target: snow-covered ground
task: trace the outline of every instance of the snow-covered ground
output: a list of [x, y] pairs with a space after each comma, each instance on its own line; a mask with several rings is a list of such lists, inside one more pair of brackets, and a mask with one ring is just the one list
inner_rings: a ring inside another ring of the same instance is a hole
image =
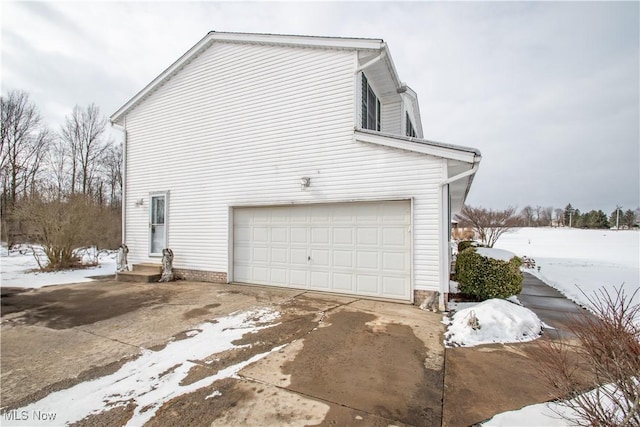
[[89, 264], [98, 258], [98, 266], [57, 272], [38, 272], [38, 264], [34, 256], [34, 251], [38, 252], [39, 248], [24, 245], [9, 251], [3, 246], [0, 250], [0, 261], [1, 285], [8, 287], [39, 288], [44, 286], [93, 281], [90, 277], [115, 274], [116, 266], [116, 252], [101, 252], [97, 254], [90, 249], [80, 251], [79, 255], [85, 263]]
[[[503, 235], [494, 247], [511, 251], [520, 256], [527, 256], [534, 259], [541, 270], [528, 270], [550, 285], [556, 288], [571, 299], [585, 306], [589, 305], [588, 297], [602, 289], [609, 290], [623, 285], [628, 297], [640, 286], [640, 235], [639, 231], [621, 230], [589, 230], [558, 228], [522, 228]], [[526, 406], [519, 410], [500, 413], [482, 425], [489, 426], [571, 426], [572, 424], [564, 418], [573, 415], [567, 407], [554, 402]], [[634, 303], [640, 304], [640, 294], [637, 294]]]
[[[611, 290], [615, 287], [624, 286], [626, 294], [630, 296], [640, 285], [640, 232], [633, 230], [588, 230], [568, 228], [520, 228], [501, 236], [494, 247], [511, 251], [518, 255], [533, 258], [540, 270], [528, 270], [546, 283], [556, 288], [569, 298], [585, 306], [590, 305], [582, 291], [587, 295], [592, 295], [601, 288]], [[640, 301], [640, 293], [635, 297]]]

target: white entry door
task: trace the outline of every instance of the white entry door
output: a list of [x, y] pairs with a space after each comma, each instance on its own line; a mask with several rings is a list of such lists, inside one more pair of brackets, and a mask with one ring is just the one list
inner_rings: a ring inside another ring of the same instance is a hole
[[149, 255], [156, 256], [162, 256], [162, 250], [167, 247], [167, 225], [166, 221], [167, 203], [167, 193], [150, 194], [150, 203], [149, 238]]
[[313, 205], [243, 208], [234, 208], [234, 281], [259, 284], [405, 300], [411, 300], [411, 214], [409, 201], [367, 203], [341, 203]]

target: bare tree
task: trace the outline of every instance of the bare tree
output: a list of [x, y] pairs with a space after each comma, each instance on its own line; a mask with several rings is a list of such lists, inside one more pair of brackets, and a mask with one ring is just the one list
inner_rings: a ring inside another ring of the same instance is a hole
[[0, 179], [2, 187], [2, 196], [0, 206], [0, 214], [2, 220], [3, 237], [11, 247], [19, 226], [13, 219], [13, 211], [19, 198], [35, 191], [41, 169], [41, 164], [50, 139], [50, 135], [36, 107], [29, 99], [29, 95], [23, 91], [10, 91], [7, 96], [0, 98], [1, 110], [0, 139]]
[[123, 181], [122, 172], [123, 148], [121, 143], [111, 142], [105, 153], [103, 161], [103, 165], [106, 182], [109, 188], [109, 204], [114, 207], [120, 207]]
[[475, 208], [465, 205], [460, 213], [456, 215], [456, 218], [461, 225], [467, 227], [472, 227], [481, 239], [482, 243], [490, 247], [494, 245], [501, 235], [518, 225], [518, 219], [515, 207], [510, 207], [504, 210], [493, 210], [480, 207]]
[[564, 225], [564, 210], [559, 208], [554, 209], [554, 210], [556, 225], [559, 226]]
[[94, 104], [90, 104], [85, 110], [76, 105], [70, 116], [67, 116], [65, 123], [62, 127], [60, 135], [62, 139], [67, 145], [69, 151], [70, 165], [70, 188], [71, 194], [75, 194], [78, 189], [84, 195], [90, 194], [101, 158], [107, 148], [107, 144], [103, 141], [102, 136], [105, 130], [107, 122], [106, 118], [100, 115], [99, 108]]
[[540, 226], [543, 220], [543, 207], [538, 205], [537, 205], [534, 210], [535, 212], [535, 222], [536, 226]]
[[548, 226], [552, 226], [553, 220], [553, 207], [545, 207], [547, 208], [543, 208], [541, 213], [542, 217], [539, 225]]
[[6, 202], [13, 205], [20, 194], [33, 187], [40, 169], [41, 161], [50, 139], [48, 129], [43, 125], [41, 117], [35, 105], [30, 102], [28, 94], [23, 91], [11, 91], [8, 96], [1, 98], [1, 147], [0, 169], [2, 173], [3, 191], [6, 195]]
[[533, 222], [534, 222], [534, 212], [532, 207], [528, 205], [521, 210], [521, 215], [523, 219], [524, 223], [527, 227], [531, 227]]

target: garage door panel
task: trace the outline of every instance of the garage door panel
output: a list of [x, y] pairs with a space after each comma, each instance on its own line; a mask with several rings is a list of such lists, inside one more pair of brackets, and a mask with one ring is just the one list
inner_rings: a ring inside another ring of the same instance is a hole
[[384, 294], [390, 295], [394, 295], [400, 297], [408, 297], [407, 290], [404, 278], [400, 277], [394, 277], [384, 276], [382, 279], [382, 290]]
[[327, 227], [315, 227], [311, 229], [311, 241], [312, 245], [321, 244], [328, 245], [330, 241], [330, 229]]
[[345, 268], [354, 268], [353, 256], [353, 252], [346, 250], [337, 250], [333, 249], [333, 267], [340, 268], [340, 267]]
[[360, 245], [378, 245], [379, 241], [379, 229], [375, 227], [369, 227], [365, 228], [361, 227], [357, 229], [357, 243], [360, 247]]
[[307, 287], [309, 282], [309, 272], [306, 270], [294, 269], [290, 269], [289, 274], [290, 280], [289, 282], [291, 286], [298, 287]]
[[408, 234], [407, 229], [398, 227], [394, 228], [388, 227], [384, 227], [382, 234], [382, 246], [392, 246], [405, 247], [407, 243], [407, 236]]
[[234, 231], [234, 238], [235, 242], [247, 243], [251, 241], [251, 230], [250, 226], [237, 226]]
[[289, 250], [286, 248], [271, 248], [271, 255], [270, 260], [272, 264], [288, 264], [289, 260], [288, 256]]
[[344, 273], [332, 273], [332, 279], [333, 289], [341, 291], [353, 293], [354, 291], [354, 278], [352, 274]]
[[335, 245], [354, 245], [354, 230], [350, 227], [333, 227], [333, 234], [332, 232], [333, 237], [332, 244]]
[[408, 266], [408, 258], [406, 253], [400, 252], [385, 252], [381, 255], [383, 260], [382, 265], [383, 270], [387, 271], [391, 271], [402, 272], [407, 270]]
[[250, 247], [240, 246], [236, 246], [234, 250], [234, 258], [236, 262], [249, 262], [251, 259], [251, 249]]
[[252, 230], [252, 238], [253, 242], [264, 243], [270, 242], [269, 241], [269, 229], [266, 227], [259, 226], [254, 226]]
[[308, 252], [306, 248], [293, 248], [290, 250], [291, 258], [291, 265], [294, 267], [301, 267], [306, 268], [308, 264]]
[[379, 270], [380, 266], [378, 255], [378, 252], [366, 251], [357, 251], [357, 265], [358, 269], [364, 269]]
[[251, 269], [252, 276], [252, 280], [256, 280], [259, 283], [268, 283], [269, 279], [269, 269], [268, 269], [264, 267], [259, 267], [253, 266]]
[[271, 268], [270, 271], [271, 275], [270, 276], [270, 283], [274, 284], [275, 285], [284, 286], [288, 285], [287, 273], [287, 269]]
[[271, 243], [285, 243], [283, 244], [289, 243], [289, 235], [287, 227], [277, 226], [271, 226]]
[[361, 293], [365, 293], [370, 295], [379, 293], [378, 282], [378, 276], [368, 275], [359, 274], [357, 277], [356, 282], [357, 283], [356, 292]]
[[308, 230], [307, 228], [297, 227], [292, 227], [290, 232], [291, 238], [291, 243], [302, 243], [307, 244], [308, 242]]
[[236, 265], [234, 268], [234, 274], [235, 280], [243, 282], [250, 282], [251, 280], [251, 272], [249, 267], [247, 266]]
[[283, 286], [406, 300], [410, 299], [411, 242], [410, 233], [410, 202], [345, 203], [314, 205], [249, 208], [238, 208], [234, 212], [234, 280], [278, 286]]
[[330, 289], [329, 280], [330, 276], [328, 272], [320, 271], [311, 271], [310, 278], [310, 287], [314, 289], [321, 289], [328, 290]]
[[330, 258], [329, 250], [325, 249], [313, 249], [310, 251], [311, 265], [318, 267], [323, 267], [328, 268], [330, 265]]

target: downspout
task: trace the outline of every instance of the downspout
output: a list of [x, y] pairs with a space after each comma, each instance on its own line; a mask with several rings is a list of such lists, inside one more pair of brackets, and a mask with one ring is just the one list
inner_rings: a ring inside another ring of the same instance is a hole
[[126, 178], [127, 166], [127, 140], [126, 119], [125, 115], [124, 122], [124, 126], [119, 125], [113, 122], [111, 122], [112, 127], [119, 130], [123, 132], [123, 147], [122, 170], [122, 190], [121, 223], [122, 243], [126, 244], [126, 203], [126, 186], [127, 182]]
[[[448, 192], [445, 190], [448, 186], [451, 183], [472, 175], [476, 173], [479, 168], [481, 156], [477, 156], [473, 158], [472, 168], [459, 174], [449, 178], [443, 181], [439, 184], [440, 188], [441, 199], [444, 203], [445, 198], [447, 202], [447, 214], [444, 213], [444, 205], [441, 205], [441, 210], [443, 214], [443, 220], [441, 226], [444, 229], [449, 230], [450, 224], [449, 212], [450, 206], [450, 202], [448, 198]], [[450, 264], [450, 249], [448, 244], [450, 236], [444, 236], [444, 231], [441, 236], [444, 240], [441, 245], [441, 264], [440, 271], [442, 275], [442, 279], [441, 287], [443, 291], [439, 297], [439, 306], [440, 310], [446, 310], [446, 305], [444, 297], [445, 290], [448, 294], [449, 286]], [[445, 250], [445, 242], [447, 246]], [[446, 224], [444, 219], [444, 218], [446, 218]]]

